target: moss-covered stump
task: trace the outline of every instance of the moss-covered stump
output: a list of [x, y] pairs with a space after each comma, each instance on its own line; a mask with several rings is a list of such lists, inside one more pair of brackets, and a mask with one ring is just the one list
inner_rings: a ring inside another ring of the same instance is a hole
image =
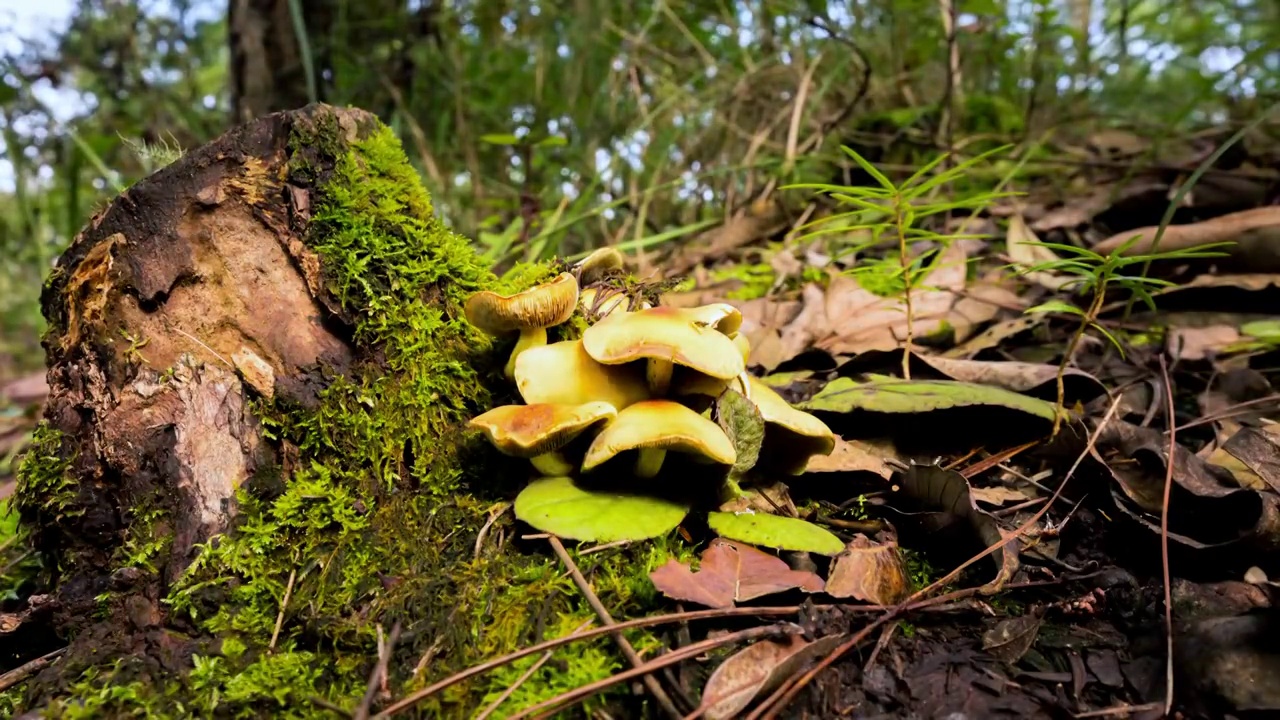
[[[29, 599], [27, 622], [47, 623], [70, 647], [57, 663], [0, 697], [0, 714], [33, 712], [52, 717], [326, 717], [359, 704], [383, 637], [401, 626], [378, 705], [481, 660], [574, 629], [592, 616], [552, 556], [515, 538], [509, 512], [492, 522], [525, 477], [527, 463], [505, 463], [476, 435], [463, 433], [464, 421], [509, 396], [500, 370], [505, 353], [462, 319], [462, 303], [478, 288], [508, 290], [549, 277], [554, 268], [530, 267], [497, 279], [462, 238], [443, 228], [393, 134], [366, 112], [312, 106], [240, 126], [127, 190], [93, 220], [61, 258], [43, 293], [51, 392], [42, 426], [21, 468], [18, 505], [43, 562], [42, 594]], [[620, 669], [622, 660], [606, 639], [562, 650], [504, 704], [497, 717]], [[659, 542], [631, 552], [593, 554], [587, 564], [600, 595], [619, 617], [641, 610], [655, 599], [645, 573], [667, 554]], [[433, 698], [414, 711], [428, 717], [465, 717], [485, 706], [537, 660], [534, 656]], [[642, 652], [656, 641], [639, 631], [628, 635]]]

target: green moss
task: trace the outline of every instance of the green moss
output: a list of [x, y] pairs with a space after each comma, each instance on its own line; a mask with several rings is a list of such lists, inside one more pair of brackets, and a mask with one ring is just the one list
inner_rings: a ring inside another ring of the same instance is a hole
[[83, 512], [77, 501], [78, 484], [70, 471], [71, 461], [63, 451], [63, 433], [42, 420], [34, 430], [30, 445], [18, 469], [16, 490], [14, 496], [23, 521], [35, 527], [46, 527]]

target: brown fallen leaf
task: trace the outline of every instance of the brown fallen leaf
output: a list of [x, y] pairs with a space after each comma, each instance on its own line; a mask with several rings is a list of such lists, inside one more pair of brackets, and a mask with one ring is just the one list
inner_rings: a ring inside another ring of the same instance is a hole
[[911, 582], [897, 544], [893, 542], [877, 543], [859, 533], [836, 558], [826, 584], [826, 593], [838, 598], [850, 598], [878, 605], [893, 605], [906, 598], [911, 593]]
[[1241, 336], [1238, 328], [1226, 325], [1205, 327], [1170, 327], [1167, 339], [1167, 348], [1174, 358], [1182, 360], [1203, 360], [1217, 355], [1230, 346], [1239, 342]]
[[1036, 271], [1026, 272], [1030, 268], [1043, 264], [1056, 261], [1060, 259], [1050, 248], [1037, 244], [1040, 240], [1020, 215], [1013, 215], [1009, 220], [1006, 238], [1006, 250], [1013, 264], [1025, 272], [1025, 277], [1029, 280], [1052, 291], [1058, 291], [1069, 283], [1078, 282], [1079, 277], [1058, 275], [1047, 271]]
[[1032, 498], [1021, 490], [998, 485], [987, 487], [970, 487], [970, 493], [974, 500], [992, 505], [1001, 505], [1011, 502], [1024, 502]]
[[702, 555], [698, 571], [694, 572], [689, 566], [672, 559], [650, 573], [650, 579], [658, 590], [671, 599], [693, 602], [713, 608], [726, 608], [734, 606], [735, 601], [742, 602], [766, 595], [794, 589], [810, 592], [823, 591], [824, 581], [812, 572], [792, 570], [783, 560], [748, 545], [716, 537]]
[[1270, 489], [1280, 493], [1280, 426], [1273, 423], [1260, 428], [1243, 427], [1236, 432], [1207, 459], [1210, 464], [1227, 467], [1242, 486], [1257, 490]]
[[786, 484], [781, 482], [776, 482], [772, 484], [752, 489], [743, 495], [721, 504], [719, 508], [720, 512], [740, 512], [749, 511], [780, 515], [787, 517], [797, 517], [798, 513], [795, 505], [789, 494], [789, 490]]
[[1011, 664], [1016, 663], [1034, 644], [1042, 624], [1039, 618], [1031, 614], [1019, 617], [1003, 619], [984, 634], [982, 640], [983, 649], [1000, 661]]
[[832, 635], [810, 642], [798, 636], [791, 636], [784, 640], [761, 640], [727, 658], [710, 676], [704, 689], [700, 706], [701, 715], [709, 720], [724, 720], [737, 717], [755, 698], [773, 691], [786, 679], [795, 675], [813, 660], [831, 651], [844, 639], [844, 635]]
[[[1280, 206], [1266, 206], [1227, 214], [1195, 223], [1167, 226], [1160, 240], [1159, 251], [1169, 251], [1191, 248], [1215, 243], [1237, 241], [1243, 235], [1250, 232], [1272, 229], [1280, 229]], [[1093, 247], [1093, 251], [1104, 255], [1116, 250], [1137, 236], [1141, 239], [1125, 250], [1125, 255], [1136, 255], [1151, 251], [1159, 226], [1147, 226], [1117, 233], [1099, 242]], [[1234, 248], [1224, 248], [1228, 252], [1235, 252]]]
[[942, 356], [950, 358], [968, 358], [984, 350], [996, 347], [1006, 340], [1029, 330], [1045, 322], [1046, 314], [1032, 314], [1019, 316], [998, 322], [953, 348], [944, 352]]
[[886, 460], [891, 458], [900, 462], [890, 448], [877, 447], [869, 442], [859, 440], [847, 441], [837, 436], [834, 450], [828, 456], [812, 456], [804, 471], [808, 473], [831, 472], [870, 472], [888, 480], [894, 471]]

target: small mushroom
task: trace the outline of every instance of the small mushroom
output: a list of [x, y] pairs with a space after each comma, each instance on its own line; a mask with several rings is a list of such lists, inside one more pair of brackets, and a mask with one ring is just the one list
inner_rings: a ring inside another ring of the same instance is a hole
[[679, 403], [667, 400], [648, 400], [634, 404], [618, 413], [617, 418], [600, 432], [586, 451], [582, 466], [582, 472], [588, 472], [623, 452], [630, 450], [638, 450], [634, 473], [639, 477], [652, 478], [660, 470], [668, 450], [687, 453], [714, 463], [732, 465], [736, 460], [736, 451], [731, 441], [716, 423]]
[[600, 364], [613, 365], [642, 360], [646, 360], [646, 378], [650, 391], [656, 396], [665, 395], [670, 386], [672, 371], [677, 364], [718, 379], [729, 380], [746, 370], [740, 350], [728, 336], [700, 322], [694, 314], [679, 308], [661, 306], [633, 312], [617, 313], [606, 316], [585, 331], [582, 338], [587, 353]]
[[474, 294], [467, 300], [465, 311], [468, 322], [484, 332], [495, 336], [519, 330], [520, 335], [504, 369], [505, 376], [512, 380], [516, 358], [530, 348], [547, 345], [547, 328], [566, 322], [572, 315], [578, 303], [579, 290], [577, 281], [572, 274], [565, 272], [550, 281], [511, 295], [503, 295], [490, 291], [482, 291]]
[[594, 401], [578, 405], [551, 404], [507, 405], [494, 408], [471, 420], [470, 424], [485, 431], [491, 443], [501, 452], [507, 455], [529, 459], [538, 471], [547, 476], [562, 476], [573, 472], [573, 465], [564, 458], [561, 449], [591, 427], [602, 422], [606, 425], [617, 417], [617, 409], [605, 402]]
[[622, 252], [613, 247], [601, 247], [594, 251], [573, 266], [580, 285], [586, 285], [599, 279], [613, 271], [623, 269], [625, 258]]
[[608, 403], [619, 411], [637, 402], [648, 399], [650, 395], [642, 374], [637, 368], [625, 366], [609, 366], [598, 363], [587, 354], [580, 339], [553, 343], [530, 349], [520, 354], [515, 363], [514, 378], [517, 388], [525, 402], [529, 404], [547, 403], [576, 405], [598, 400]]
[[818, 418], [793, 407], [768, 385], [752, 376], [747, 376], [751, 400], [756, 404], [766, 424], [766, 434], [760, 457], [761, 464], [767, 463], [789, 474], [796, 475], [803, 473], [811, 457], [815, 455], [829, 455], [835, 448], [835, 437], [831, 430]]

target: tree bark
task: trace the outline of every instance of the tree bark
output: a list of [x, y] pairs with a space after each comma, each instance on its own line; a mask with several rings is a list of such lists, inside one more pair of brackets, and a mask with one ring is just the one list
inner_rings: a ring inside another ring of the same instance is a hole
[[[36, 625], [71, 643], [63, 658], [25, 683], [26, 710], [94, 698], [105, 717], [141, 710], [124, 702], [144, 702], [148, 712], [217, 704], [219, 717], [274, 700], [293, 709], [312, 695], [342, 700], [351, 689], [363, 690], [367, 669], [340, 659], [340, 650], [363, 658], [384, 614], [414, 629], [400, 644], [406, 652], [473, 655], [462, 638], [475, 630], [455, 617], [493, 567], [476, 564], [489, 508], [509, 487], [473, 497], [462, 484], [486, 465], [471, 456], [458, 427], [488, 404], [487, 382], [500, 376], [501, 357], [483, 336], [459, 320], [466, 295], [497, 282], [464, 240], [442, 227], [392, 133], [367, 112], [316, 105], [258, 118], [193, 151], [121, 194], [80, 233], [58, 262], [43, 292], [49, 395], [42, 422], [19, 473], [17, 505], [45, 567], [41, 590], [17, 613], [0, 616], [0, 637], [40, 637], [23, 652], [30, 659], [54, 649]], [[99, 684], [134, 684], [128, 696], [108, 698], [78, 684], [92, 668]], [[217, 676], [191, 681], [192, 655], [218, 656]], [[287, 662], [320, 674], [303, 678], [252, 666]], [[261, 677], [261, 686], [244, 696], [247, 676]], [[232, 638], [248, 652], [223, 651]]]
[[288, 0], [228, 0], [228, 33], [230, 56], [230, 88], [233, 123], [243, 123], [271, 113], [302, 107], [308, 103], [307, 73], [291, 14]]

